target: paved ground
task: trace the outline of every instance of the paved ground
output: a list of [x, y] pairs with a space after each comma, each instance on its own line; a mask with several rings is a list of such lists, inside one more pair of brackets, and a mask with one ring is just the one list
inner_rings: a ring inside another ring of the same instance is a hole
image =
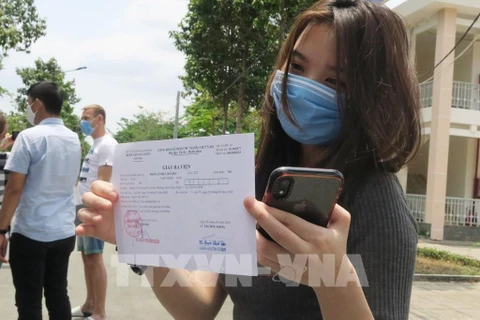
[[458, 319], [472, 320], [480, 318], [480, 284], [450, 283], [415, 282], [412, 297], [412, 303], [410, 315], [410, 319], [421, 319], [430, 320], [445, 319], [460, 320]]
[[[109, 319], [121, 320], [144, 319], [173, 319], [165, 311], [154, 296], [146, 281], [134, 274], [127, 267], [116, 267], [116, 256], [112, 246], [108, 245], [106, 249], [105, 259], [109, 275], [107, 310]], [[478, 319], [480, 314], [480, 284], [439, 283], [415, 282], [413, 291], [411, 313], [411, 319]], [[9, 268], [5, 264], [0, 272], [0, 320], [16, 320], [16, 309], [14, 305], [14, 292]], [[83, 268], [79, 254], [74, 252], [71, 259], [69, 277], [69, 289], [72, 305], [77, 305], [83, 302], [85, 289], [83, 274]], [[217, 319], [224, 320], [232, 318], [232, 303], [228, 300]], [[44, 319], [48, 319], [45, 307], [44, 309]], [[457, 247], [454, 243], [453, 247]]]

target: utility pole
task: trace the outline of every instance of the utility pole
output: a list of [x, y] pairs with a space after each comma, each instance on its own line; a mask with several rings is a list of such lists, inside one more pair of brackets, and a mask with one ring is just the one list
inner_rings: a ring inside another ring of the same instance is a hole
[[176, 139], [178, 138], [178, 133], [179, 117], [179, 113], [180, 95], [180, 91], [177, 92], [176, 109], [175, 116], [174, 131], [173, 138]]
[[87, 69], [87, 67], [85, 66], [81, 66], [83, 67], [79, 67], [75, 69], [64, 71], [64, 73], [66, 73], [76, 71]]

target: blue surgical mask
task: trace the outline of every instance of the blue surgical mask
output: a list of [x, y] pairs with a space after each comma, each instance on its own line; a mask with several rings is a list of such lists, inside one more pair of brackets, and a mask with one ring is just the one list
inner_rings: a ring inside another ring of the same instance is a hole
[[91, 126], [91, 122], [86, 120], [81, 120], [80, 127], [81, 127], [81, 131], [86, 135], [89, 136], [93, 133], [95, 129]]
[[289, 73], [287, 87], [287, 100], [290, 113], [298, 126], [291, 122], [283, 109], [281, 100], [282, 92], [282, 81], [285, 73], [279, 70], [277, 72], [271, 87], [271, 95], [274, 100], [278, 118], [284, 131], [293, 139], [302, 144], [309, 145], [327, 145], [333, 141], [339, 134], [341, 129], [341, 123], [340, 114], [337, 101], [337, 95], [336, 91], [318, 82], [296, 75]]

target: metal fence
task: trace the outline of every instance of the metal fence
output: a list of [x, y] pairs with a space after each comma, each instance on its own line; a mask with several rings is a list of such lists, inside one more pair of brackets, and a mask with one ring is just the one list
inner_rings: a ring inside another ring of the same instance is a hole
[[433, 81], [429, 81], [420, 85], [420, 91], [422, 107], [426, 108], [431, 107], [432, 107], [433, 93]]
[[[471, 110], [475, 110], [480, 111], [480, 84], [455, 81], [454, 80], [452, 90], [452, 108], [466, 109]], [[429, 81], [420, 85], [421, 101], [423, 108], [432, 107], [433, 95], [433, 81]]]
[[417, 222], [424, 222], [425, 220], [425, 201], [426, 197], [423, 195], [419, 195], [407, 194], [406, 197], [407, 203], [414, 217]]
[[[480, 199], [457, 198], [453, 197], [447, 197], [445, 204], [445, 225], [469, 226], [480, 227], [478, 220], [478, 215], [480, 204]], [[426, 195], [419, 195], [407, 194], [406, 197], [407, 203], [411, 211], [417, 222], [425, 222], [425, 205]]]
[[478, 226], [477, 220], [478, 214], [477, 215], [480, 203], [480, 200], [461, 198], [457, 198], [447, 197], [446, 200], [445, 220], [445, 224], [451, 225], [472, 226]]

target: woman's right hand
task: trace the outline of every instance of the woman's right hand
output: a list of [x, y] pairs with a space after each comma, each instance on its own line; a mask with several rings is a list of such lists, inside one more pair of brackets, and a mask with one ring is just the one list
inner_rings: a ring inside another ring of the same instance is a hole
[[114, 214], [114, 204], [118, 199], [118, 194], [115, 190], [112, 184], [104, 181], [99, 180], [92, 183], [91, 191], [84, 194], [82, 198], [82, 202], [87, 208], [79, 210], [78, 217], [83, 223], [76, 228], [76, 234], [79, 236], [95, 237], [111, 244], [116, 244]]
[[0, 146], [0, 150], [2, 150], [2, 151], [7, 149], [11, 146], [12, 146], [14, 142], [10, 133], [7, 133], [4, 138], [1, 142]]

